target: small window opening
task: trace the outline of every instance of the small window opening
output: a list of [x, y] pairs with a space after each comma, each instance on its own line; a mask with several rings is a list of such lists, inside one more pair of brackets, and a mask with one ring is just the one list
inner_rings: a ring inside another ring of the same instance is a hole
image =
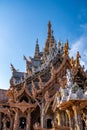
[[28, 99], [25, 95], [21, 97], [20, 102], [24, 101], [23, 100], [28, 103], [30, 101]]
[[51, 120], [52, 121], [51, 119], [47, 119], [47, 128], [52, 128]]

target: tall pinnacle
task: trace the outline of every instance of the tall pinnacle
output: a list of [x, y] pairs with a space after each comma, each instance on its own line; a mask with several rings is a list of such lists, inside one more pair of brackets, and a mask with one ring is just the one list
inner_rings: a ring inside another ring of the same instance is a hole
[[49, 20], [48, 23], [48, 34], [47, 38], [44, 49], [45, 54], [49, 54], [50, 48], [51, 47], [55, 45], [55, 40], [53, 35], [53, 31], [51, 29], [51, 24]]
[[48, 25], [48, 39], [51, 38], [51, 31], [52, 33], [51, 28], [51, 24], [49, 20]]
[[38, 39], [36, 40], [36, 44], [35, 51], [34, 58], [38, 58], [39, 56], [39, 48]]

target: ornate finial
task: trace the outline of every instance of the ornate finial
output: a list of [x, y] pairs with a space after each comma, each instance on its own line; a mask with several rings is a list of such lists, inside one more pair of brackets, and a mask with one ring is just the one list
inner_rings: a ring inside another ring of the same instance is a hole
[[60, 40], [58, 40], [58, 48], [60, 48], [61, 44]]
[[45, 54], [47, 54], [48, 55], [50, 51], [50, 47], [53, 47], [55, 44], [55, 40], [53, 35], [53, 31], [51, 29], [51, 24], [49, 20], [48, 25], [48, 36], [46, 41], [44, 50]]
[[28, 74], [29, 75], [30, 75], [29, 64], [29, 63], [28, 59], [24, 56], [23, 57], [26, 62], [26, 70]]
[[26, 62], [28, 62], [28, 60], [24, 55], [23, 57]]
[[80, 59], [81, 57], [79, 53], [79, 51], [77, 51], [76, 58], [76, 62], [75, 60], [76, 66], [77, 67], [80, 65], [79, 61], [79, 57]]
[[68, 39], [64, 46], [63, 51], [64, 52], [63, 55], [64, 56], [68, 55], [69, 53], [68, 49], [69, 51], [68, 41]]
[[75, 61], [73, 57], [72, 57], [70, 62], [71, 64], [72, 69], [73, 68], [75, 64]]
[[38, 39], [37, 37], [36, 44], [38, 44]]
[[52, 34], [51, 28], [51, 24], [49, 20], [48, 25], [48, 40], [51, 36], [51, 32]]
[[13, 65], [11, 64], [10, 63], [11, 69], [13, 73], [17, 71]]
[[38, 39], [36, 40], [36, 44], [35, 51], [34, 58], [39, 58], [39, 48]]

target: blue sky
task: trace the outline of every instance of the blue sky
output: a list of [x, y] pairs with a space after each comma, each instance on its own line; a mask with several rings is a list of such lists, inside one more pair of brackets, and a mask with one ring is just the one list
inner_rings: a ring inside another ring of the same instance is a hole
[[87, 62], [87, 0], [0, 0], [0, 88], [7, 89], [9, 88], [9, 80], [11, 76], [10, 62], [14, 65], [16, 69], [19, 69], [19, 71], [25, 71], [25, 62], [23, 59], [23, 55], [24, 55], [28, 58], [29, 56], [33, 56], [34, 51], [36, 42], [37, 37], [38, 38], [41, 51], [43, 48], [46, 40], [47, 34], [47, 24], [50, 19], [52, 26], [53, 31], [54, 29], [54, 35], [57, 42], [59, 38], [62, 42], [65, 42], [67, 38], [68, 39], [70, 44], [71, 51], [70, 55], [75, 55], [75, 51], [79, 50], [82, 57], [80, 62], [86, 66]]

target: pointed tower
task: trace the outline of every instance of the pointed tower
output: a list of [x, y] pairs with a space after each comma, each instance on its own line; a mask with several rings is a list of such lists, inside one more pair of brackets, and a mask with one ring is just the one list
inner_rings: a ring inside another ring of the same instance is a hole
[[38, 38], [36, 41], [36, 45], [35, 49], [34, 58], [39, 58], [39, 52], [40, 54], [39, 49]]
[[53, 31], [52, 29], [51, 34], [50, 40], [49, 47], [51, 47], [55, 46], [55, 40], [53, 35]]
[[46, 41], [44, 50], [45, 54], [47, 54], [48, 56], [50, 49], [50, 47], [54, 46], [55, 42], [54, 35], [53, 37], [53, 32], [51, 28], [51, 24], [49, 20], [48, 25], [48, 33], [47, 40]]
[[48, 39], [52, 38], [51, 37], [52, 30], [51, 29], [51, 24], [49, 20], [48, 25]]

